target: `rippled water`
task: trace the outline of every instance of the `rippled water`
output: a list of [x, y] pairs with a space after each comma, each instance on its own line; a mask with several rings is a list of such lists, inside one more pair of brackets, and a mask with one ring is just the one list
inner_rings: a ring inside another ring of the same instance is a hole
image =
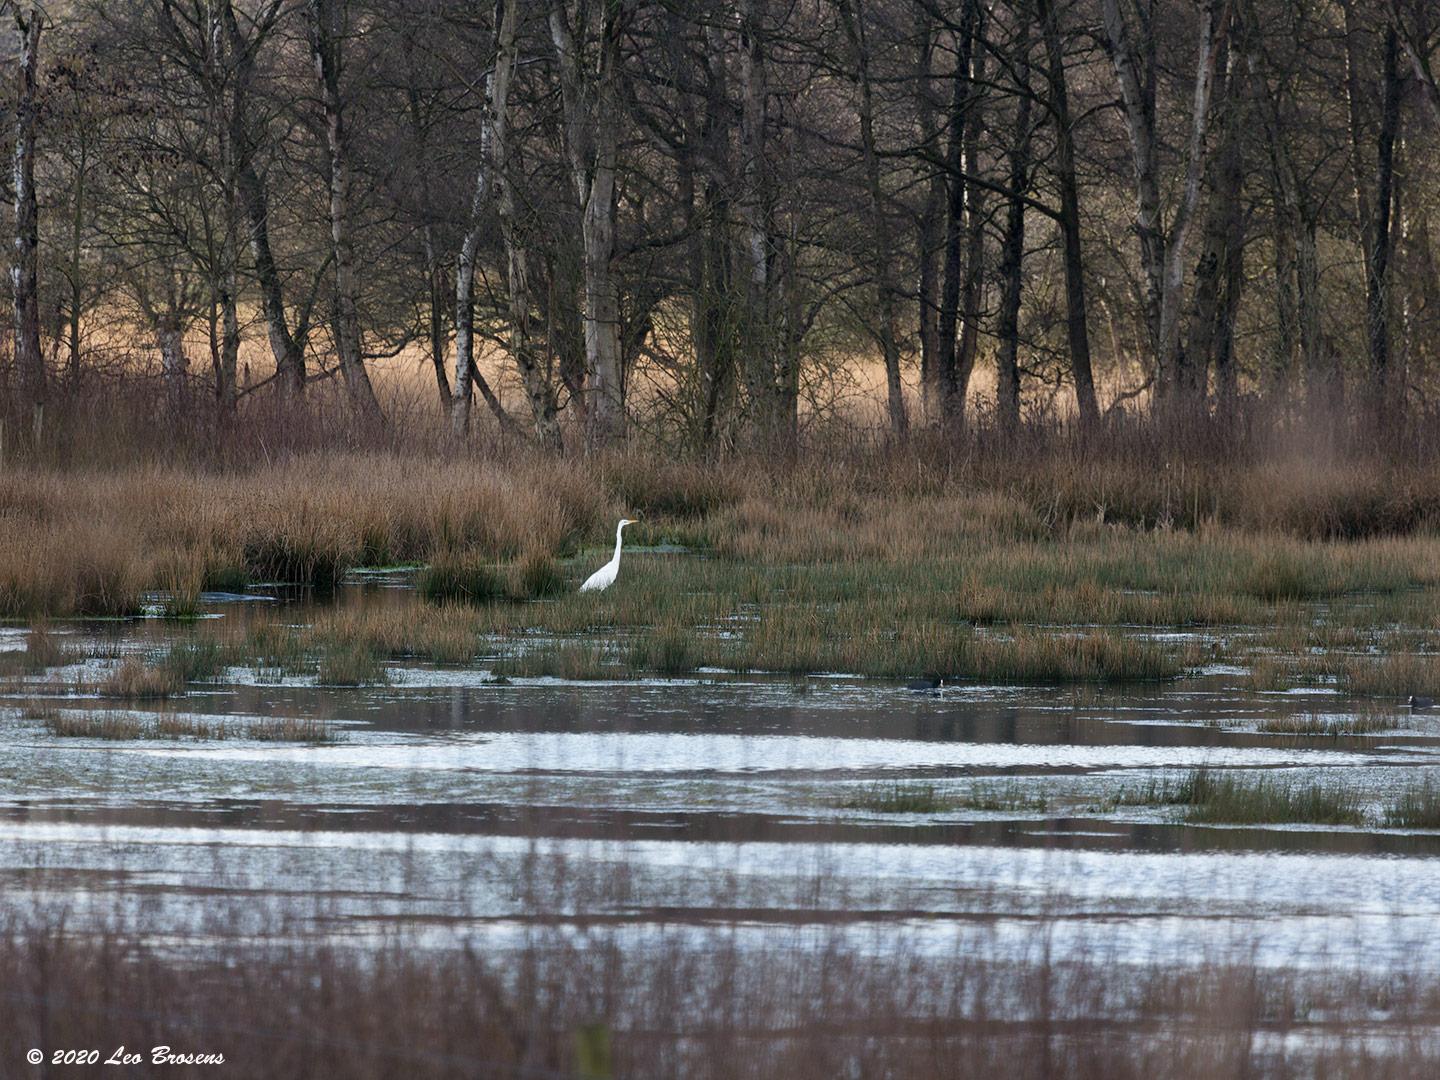
[[[310, 717], [338, 725], [339, 742], [311, 747], [244, 740], [111, 742], [57, 737], [6, 702], [7, 752], [0, 764], [0, 882], [11, 911], [51, 905], [79, 923], [117, 921], [167, 942], [202, 941], [217, 932], [362, 940], [399, 935], [437, 949], [479, 940], [499, 947], [538, 923], [635, 941], [674, 930], [758, 940], [811, 931], [839, 935], [858, 948], [948, 950], [1100, 952], [1122, 962], [1181, 962], [1230, 953], [1268, 965], [1414, 968], [1440, 915], [1440, 833], [1365, 828], [1196, 826], [1181, 823], [1173, 807], [1111, 805], [1113, 793], [1199, 765], [1339, 780], [1360, 793], [1377, 822], [1382, 801], [1440, 768], [1440, 721], [1418, 713], [1396, 730], [1368, 736], [1281, 736], [1258, 732], [1260, 722], [1301, 712], [1343, 715], [1334, 693], [1253, 694], [1236, 668], [1127, 692], [974, 686], [931, 697], [864, 680], [731, 678], [577, 684], [538, 679], [493, 686], [479, 670], [395, 668], [391, 687], [361, 691], [248, 681], [189, 693], [169, 710], [243, 729], [245, 717]], [[858, 794], [894, 780], [922, 779], [946, 802], [1003, 789], [1005, 805], [1046, 808], [898, 814], [855, 808]], [[98, 630], [119, 650], [163, 640], [172, 629], [154, 620]], [[100, 701], [72, 696], [53, 702], [59, 709], [110, 709]], [[216, 612], [241, 620], [254, 605], [219, 603]], [[23, 647], [23, 631], [3, 630], [0, 650]]]

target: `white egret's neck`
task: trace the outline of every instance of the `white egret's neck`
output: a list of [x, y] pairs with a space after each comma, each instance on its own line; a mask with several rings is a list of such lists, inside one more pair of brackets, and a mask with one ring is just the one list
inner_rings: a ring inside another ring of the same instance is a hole
[[615, 549], [612, 562], [618, 565], [621, 555], [623, 536], [623, 523], [617, 525]]

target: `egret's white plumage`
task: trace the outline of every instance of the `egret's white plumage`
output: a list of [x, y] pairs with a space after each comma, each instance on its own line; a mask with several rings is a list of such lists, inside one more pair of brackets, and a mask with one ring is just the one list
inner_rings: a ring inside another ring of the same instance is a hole
[[602, 591], [610, 586], [616, 579], [620, 563], [622, 546], [622, 531], [625, 526], [634, 522], [628, 519], [621, 519], [617, 525], [615, 550], [612, 559], [593, 574], [580, 586], [580, 592], [593, 591]]

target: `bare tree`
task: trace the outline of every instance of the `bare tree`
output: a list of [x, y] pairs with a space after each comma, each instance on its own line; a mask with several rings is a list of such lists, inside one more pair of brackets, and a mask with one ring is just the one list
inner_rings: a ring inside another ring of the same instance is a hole
[[381, 411], [365, 367], [359, 310], [357, 272], [354, 239], [352, 178], [342, 85], [347, 28], [348, 0], [308, 0], [306, 9], [308, 38], [323, 112], [325, 144], [329, 177], [329, 216], [334, 274], [334, 308], [333, 331], [340, 369], [353, 403], [365, 415], [378, 418]]
[[14, 317], [14, 344], [15, 360], [27, 402], [37, 410], [43, 407], [46, 395], [46, 369], [40, 341], [39, 286], [38, 263], [39, 229], [35, 179], [37, 151], [37, 74], [40, 38], [44, 17], [38, 3], [16, 4], [12, 12], [19, 44], [15, 114], [15, 139], [12, 176], [14, 199], [14, 260], [11, 271]]
[[620, 45], [630, 14], [626, 0], [607, 0], [593, 5], [584, 0], [550, 0], [549, 21], [560, 80], [566, 148], [581, 215], [584, 293], [583, 315], [589, 403], [589, 442], [601, 446], [624, 436], [625, 420], [621, 366], [619, 297], [611, 263], [614, 255], [616, 219], [616, 181], [621, 103], [619, 88], [621, 54]]

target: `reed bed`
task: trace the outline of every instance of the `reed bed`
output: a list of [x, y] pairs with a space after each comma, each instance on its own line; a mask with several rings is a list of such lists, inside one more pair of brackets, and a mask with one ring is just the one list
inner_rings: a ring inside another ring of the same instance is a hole
[[[1432, 589], [1439, 584], [1440, 483], [1431, 470], [1372, 462], [1318, 472], [1288, 461], [1196, 468], [1182, 476], [1103, 457], [1084, 462], [1059, 455], [1012, 463], [1007, 474], [996, 461], [959, 462], [897, 452], [795, 460], [737, 459], [713, 463], [673, 461], [637, 449], [577, 461], [514, 453], [481, 462], [416, 453], [306, 453], [247, 468], [216, 469], [209, 465], [11, 466], [0, 474], [0, 616], [125, 615], [138, 610], [147, 591], [163, 592], [171, 615], [194, 614], [201, 591], [265, 579], [328, 589], [354, 566], [429, 563], [440, 597], [477, 592], [460, 579], [445, 586], [446, 562], [500, 566], [504, 592], [527, 597], [555, 595], [561, 582], [554, 560], [604, 548], [617, 516], [643, 514], [629, 538], [636, 545], [663, 538], [740, 565], [871, 564], [894, 568], [949, 559], [967, 571], [949, 583], [951, 606], [965, 600], [977, 618], [1031, 620], [1049, 608], [1061, 622], [1082, 618], [1150, 623], [1251, 621], [1265, 607], [1350, 593]], [[1011, 592], [1025, 597], [1012, 608], [1004, 600]]]

